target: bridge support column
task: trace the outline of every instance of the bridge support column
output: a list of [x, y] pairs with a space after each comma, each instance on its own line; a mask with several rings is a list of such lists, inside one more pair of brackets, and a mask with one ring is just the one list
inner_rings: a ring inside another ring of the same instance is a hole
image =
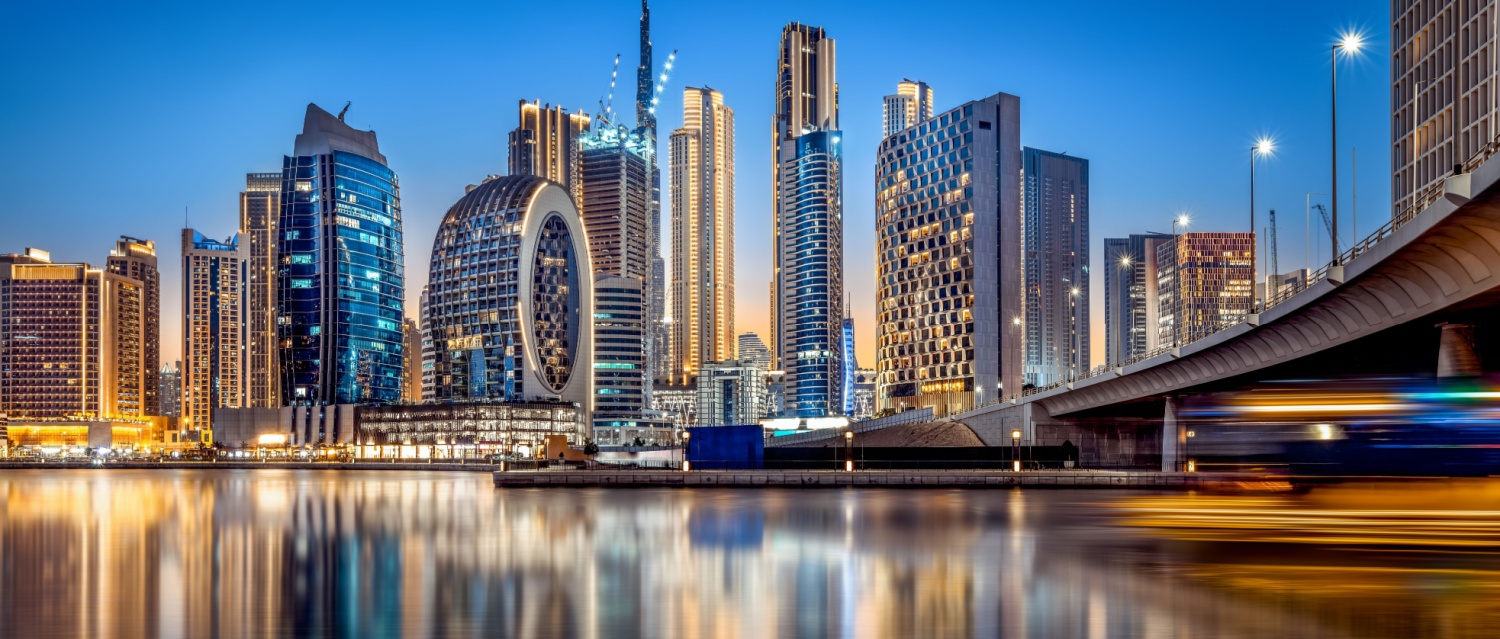
[[1469, 324], [1458, 324], [1444, 323], [1437, 325], [1441, 332], [1436, 376], [1440, 378], [1451, 377], [1471, 377], [1481, 375], [1484, 369], [1477, 350], [1475, 340], [1476, 326]]
[[1181, 451], [1185, 448], [1185, 431], [1179, 423], [1178, 414], [1178, 398], [1172, 394], [1165, 397], [1165, 408], [1162, 429], [1162, 459], [1161, 468], [1162, 472], [1175, 472], [1179, 471]]

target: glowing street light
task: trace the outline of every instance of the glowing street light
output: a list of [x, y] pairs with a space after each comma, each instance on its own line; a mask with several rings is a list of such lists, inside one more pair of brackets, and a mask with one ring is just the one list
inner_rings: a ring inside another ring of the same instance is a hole
[[1363, 45], [1363, 38], [1361, 34], [1351, 31], [1343, 34], [1340, 39], [1331, 49], [1332, 66], [1331, 73], [1331, 139], [1332, 149], [1331, 162], [1332, 184], [1331, 198], [1332, 212], [1330, 235], [1332, 261], [1333, 265], [1339, 265], [1341, 261], [1337, 243], [1338, 213], [1337, 157], [1338, 153], [1337, 136], [1337, 66], [1339, 53], [1343, 52], [1346, 57], [1356, 56]]
[[[1253, 248], [1257, 243], [1257, 239], [1255, 219], [1255, 166], [1257, 157], [1268, 157], [1274, 152], [1274, 142], [1270, 137], [1261, 136], [1250, 149], [1251, 154], [1250, 175], [1250, 230], [1252, 238], [1252, 265], [1255, 255]], [[1252, 300], [1252, 308], [1256, 305], [1256, 300]], [[1258, 277], [1258, 271], [1252, 274]]]

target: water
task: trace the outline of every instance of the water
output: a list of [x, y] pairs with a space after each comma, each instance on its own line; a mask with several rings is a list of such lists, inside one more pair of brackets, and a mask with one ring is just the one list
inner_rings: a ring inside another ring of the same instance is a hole
[[484, 474], [297, 471], [0, 471], [0, 636], [11, 637], [1070, 637], [1493, 637], [1500, 624], [1500, 482], [1330, 488], [1303, 495], [1156, 495], [1116, 491], [906, 490], [496, 490]]

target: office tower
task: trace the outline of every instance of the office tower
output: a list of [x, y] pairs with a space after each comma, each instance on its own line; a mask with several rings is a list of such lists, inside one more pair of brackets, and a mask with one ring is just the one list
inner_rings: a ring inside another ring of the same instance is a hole
[[759, 336], [754, 333], [743, 333], [738, 336], [737, 345], [737, 354], [736, 359], [748, 366], [757, 366], [766, 370], [770, 369], [771, 354], [769, 349]]
[[404, 381], [402, 402], [407, 403], [420, 403], [422, 399], [422, 342], [421, 331], [416, 320], [408, 318], [404, 321], [403, 328], [404, 356]]
[[673, 382], [689, 385], [704, 362], [732, 360], [737, 343], [734, 331], [734, 133], [733, 110], [724, 105], [721, 93], [707, 88], [685, 88], [684, 93], [684, 126], [672, 133], [670, 145], [672, 232], [672, 314]]
[[[1394, 170], [1391, 194], [1395, 212], [1415, 211], [1459, 165], [1482, 151], [1500, 132], [1500, 112], [1496, 111], [1497, 72], [1495, 22], [1497, 7], [1492, 0], [1477, 3], [1454, 0], [1405, 0], [1391, 3], [1391, 60], [1392, 134], [1391, 165]], [[1385, 221], [1376, 219], [1359, 225], [1360, 239]], [[1350, 221], [1351, 207], [1337, 210], [1341, 220]], [[1347, 146], [1339, 159], [1342, 168], [1350, 157]], [[1351, 170], [1341, 168], [1341, 175], [1347, 177]]]
[[404, 289], [403, 235], [397, 177], [379, 151], [374, 131], [358, 131], [315, 105], [308, 104], [303, 132], [296, 137], [294, 155], [284, 158], [281, 212], [277, 225], [277, 293], [280, 382], [280, 403], [287, 405], [317, 405], [397, 402], [401, 398], [403, 354], [402, 332]]
[[854, 397], [852, 417], [857, 420], [868, 419], [874, 416], [877, 411], [877, 401], [876, 391], [877, 371], [873, 369], [855, 369], [854, 376], [853, 393]]
[[1159, 341], [1163, 344], [1186, 343], [1244, 319], [1250, 313], [1254, 286], [1254, 236], [1248, 232], [1228, 233], [1184, 233], [1160, 243], [1157, 248]]
[[1158, 331], [1158, 298], [1157, 247], [1163, 242], [1172, 240], [1169, 234], [1131, 234], [1126, 238], [1108, 238], [1104, 240], [1103, 268], [1106, 342], [1106, 365], [1113, 367], [1152, 351], [1159, 346]]
[[839, 131], [834, 41], [822, 29], [794, 23], [784, 28], [779, 49], [775, 115], [773, 126], [773, 240], [772, 335], [774, 364], [785, 370], [786, 406], [797, 417], [820, 417], [842, 412], [841, 320], [843, 316], [842, 148]]
[[880, 410], [931, 406], [939, 416], [961, 411], [991, 399], [1019, 395], [1022, 377], [1022, 283], [1020, 99], [1001, 93], [958, 107], [884, 139], [877, 150], [877, 393]]
[[926, 83], [905, 79], [898, 84], [898, 90], [896, 94], [886, 96], [884, 100], [883, 137], [888, 137], [893, 134], [931, 118], [933, 113], [933, 90]]
[[1088, 245], [1089, 229], [1088, 160], [1028, 147], [1022, 153], [1025, 208], [1023, 221], [1025, 296], [1025, 381], [1041, 387], [1081, 376], [1090, 369]]
[[245, 406], [245, 349], [247, 306], [244, 299], [249, 252], [243, 235], [237, 234], [223, 241], [213, 240], [192, 229], [182, 229], [183, 312], [182, 424], [185, 430], [211, 431], [213, 410], [224, 408], [239, 408]]
[[592, 363], [595, 389], [594, 429], [597, 434], [603, 429], [633, 428], [639, 426], [646, 406], [645, 393], [647, 363], [644, 346], [646, 338], [645, 323], [647, 304], [642, 280], [635, 277], [625, 277], [608, 273], [597, 273], [594, 277], [594, 355]]
[[[511, 401], [558, 399], [576, 403], [589, 416], [593, 409], [593, 276], [590, 272], [586, 231], [571, 196], [563, 187], [535, 176], [488, 177], [481, 185], [472, 188], [447, 212], [439, 228], [432, 251], [425, 323], [435, 347], [433, 400], [438, 402], [493, 399]], [[611, 366], [623, 369], [634, 364], [612, 362]]]
[[277, 334], [277, 290], [275, 276], [277, 272], [276, 250], [278, 242], [276, 227], [281, 208], [282, 173], [251, 173], [246, 175], [246, 188], [240, 195], [240, 231], [247, 245], [248, 255], [245, 301], [247, 309], [245, 366], [246, 392], [246, 406], [264, 408], [280, 406]]
[[47, 251], [29, 248], [22, 254], [0, 255], [0, 372], [0, 411], [12, 418], [62, 418], [82, 416], [100, 419], [143, 416], [145, 405], [145, 325], [146, 285], [139, 279], [78, 263], [53, 263]]
[[705, 362], [696, 378], [698, 395], [696, 411], [698, 426], [721, 426], [757, 424], [765, 416], [767, 395], [766, 386], [766, 371], [760, 367], [733, 360], [722, 362]]
[[160, 277], [157, 265], [157, 258], [153, 241], [121, 236], [107, 259], [106, 268], [109, 272], [139, 280], [142, 286], [143, 304], [141, 315], [143, 361], [141, 366], [144, 374], [141, 383], [144, 395], [142, 405], [143, 415], [163, 415], [158, 395], [160, 358]]
[[853, 318], [848, 316], [848, 303], [846, 299], [845, 309], [847, 313], [841, 323], [841, 338], [840, 342], [842, 367], [840, 377], [842, 381], [842, 388], [840, 394], [843, 403], [841, 413], [845, 415], [853, 415], [855, 403], [855, 372], [858, 367], [855, 354], [855, 343], [854, 322]]
[[159, 387], [158, 395], [160, 403], [162, 416], [173, 417], [180, 417], [182, 409], [181, 360], [170, 364], [163, 365], [158, 375]]
[[542, 105], [539, 101], [520, 100], [518, 126], [509, 134], [508, 165], [510, 175], [535, 175], [563, 185], [578, 203], [581, 197], [579, 143], [590, 127], [590, 117], [582, 111], [569, 113], [561, 106]]
[[588, 235], [589, 255], [595, 272], [638, 278], [645, 282], [650, 270], [650, 151], [645, 140], [622, 126], [601, 125], [582, 139], [581, 213]]
[[420, 337], [421, 341], [420, 350], [421, 369], [420, 376], [421, 389], [420, 402], [431, 402], [434, 398], [436, 353], [429, 324], [427, 320], [430, 296], [428, 287], [424, 285], [419, 298], [418, 321], [420, 328]]

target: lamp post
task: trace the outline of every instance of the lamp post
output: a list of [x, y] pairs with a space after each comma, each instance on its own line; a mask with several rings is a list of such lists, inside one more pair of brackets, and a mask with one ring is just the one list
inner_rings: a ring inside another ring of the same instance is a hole
[[[1252, 242], [1252, 280], [1258, 280], [1258, 271], [1255, 267], [1255, 259], [1258, 254], [1256, 250], [1257, 239], [1255, 220], [1255, 182], [1256, 178], [1255, 171], [1257, 157], [1270, 155], [1274, 148], [1274, 142], [1269, 138], [1263, 137], [1250, 147], [1250, 215], [1249, 219]], [[1256, 305], [1257, 300], [1252, 299], [1252, 313]]]
[[1190, 448], [1189, 444], [1196, 434], [1194, 430], [1188, 430], [1186, 433], [1186, 438], [1184, 441], [1184, 453], [1187, 458], [1187, 472], [1195, 472], [1196, 468], [1195, 462], [1191, 457]]
[[1020, 472], [1021, 468], [1020, 457], [1020, 448], [1019, 444], [1022, 432], [1018, 429], [1016, 430], [1012, 430], [1011, 435], [1013, 442], [1013, 472]]
[[685, 473], [690, 470], [690, 463], [689, 454], [691, 433], [685, 429], [682, 431], [683, 449], [683, 460], [682, 469]]
[[1173, 322], [1174, 334], [1174, 346], [1180, 346], [1183, 320], [1182, 314], [1183, 304], [1182, 300], [1184, 288], [1182, 284], [1182, 272], [1179, 258], [1180, 252], [1180, 237], [1177, 226], [1187, 227], [1191, 219], [1185, 214], [1180, 214], [1172, 221], [1174, 238], [1173, 251], [1174, 281], [1176, 289], [1174, 293], [1176, 309]]
[[1331, 132], [1332, 154], [1331, 162], [1332, 176], [1332, 189], [1331, 194], [1332, 214], [1330, 238], [1332, 264], [1336, 266], [1340, 264], [1341, 258], [1337, 247], [1338, 211], [1337, 160], [1337, 68], [1338, 54], [1342, 51], [1347, 55], [1355, 55], [1362, 45], [1362, 37], [1356, 33], [1346, 33], [1331, 49], [1332, 68], [1331, 73]]
[[844, 435], [846, 444], [845, 451], [845, 472], [852, 472], [854, 469], [854, 463], [852, 455], [852, 442], [854, 435], [853, 431], [846, 428]]

